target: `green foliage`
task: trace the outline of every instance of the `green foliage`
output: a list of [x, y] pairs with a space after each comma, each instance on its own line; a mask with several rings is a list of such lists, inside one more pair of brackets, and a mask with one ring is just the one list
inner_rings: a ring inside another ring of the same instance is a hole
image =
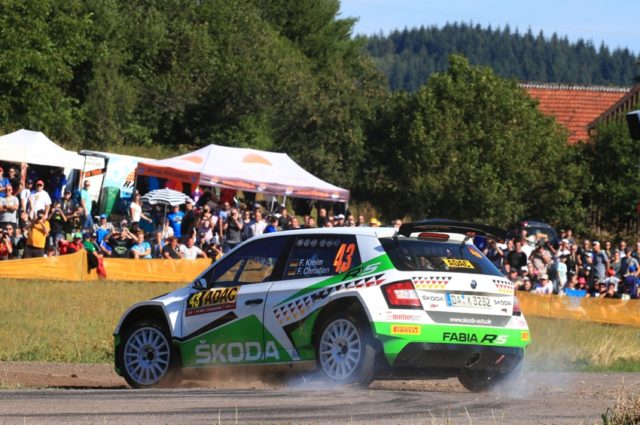
[[591, 182], [588, 186], [590, 189], [586, 195], [586, 204], [590, 206], [596, 218], [595, 223], [598, 227], [628, 233], [627, 224], [636, 220], [637, 214], [637, 205], [640, 200], [640, 144], [630, 138], [626, 122], [621, 121], [606, 123], [599, 126], [592, 143], [583, 147], [585, 157], [590, 169]]
[[444, 217], [485, 222], [505, 226], [529, 214], [553, 223], [581, 218], [579, 177], [584, 173], [581, 166], [572, 161], [573, 152], [567, 145], [564, 134], [553, 121], [539, 112], [534, 103], [513, 81], [507, 81], [495, 76], [488, 68], [471, 67], [463, 57], [452, 56], [449, 72], [435, 75], [414, 95], [398, 94], [382, 114], [393, 116], [388, 122], [381, 122], [371, 136], [369, 162], [376, 165], [364, 171], [368, 176], [361, 191], [370, 191], [386, 213], [396, 210], [407, 211], [415, 217]]
[[380, 35], [366, 38], [366, 49], [375, 59], [376, 66], [388, 76], [389, 87], [393, 90], [417, 91], [433, 72], [445, 72], [450, 54], [463, 54], [472, 64], [490, 66], [496, 74], [506, 78], [515, 78], [521, 81], [554, 82], [606, 85], [631, 85], [638, 72], [636, 64], [640, 58], [626, 49], [617, 49], [612, 52], [603, 44], [597, 48], [590, 42], [580, 40], [571, 44], [566, 37], [558, 37], [555, 33], [548, 37], [541, 32], [535, 36], [530, 29], [525, 33], [511, 32], [509, 25], [503, 29], [460, 23], [452, 23], [439, 28], [434, 26], [392, 31], [388, 36]]

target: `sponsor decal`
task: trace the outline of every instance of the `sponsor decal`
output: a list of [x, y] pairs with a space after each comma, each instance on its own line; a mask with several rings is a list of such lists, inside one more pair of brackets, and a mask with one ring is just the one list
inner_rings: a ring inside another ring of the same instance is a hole
[[530, 333], [527, 331], [522, 331], [521, 334], [521, 340], [524, 341], [529, 341], [530, 337]]
[[243, 342], [237, 342], [214, 344], [209, 344], [204, 340], [200, 340], [198, 345], [195, 346], [195, 350], [196, 364], [223, 363], [257, 362], [264, 360], [279, 360], [280, 358], [277, 348], [274, 341], [267, 341], [264, 350], [261, 344], [255, 341]]
[[485, 334], [480, 340], [477, 334], [472, 333], [460, 332], [443, 332], [442, 340], [446, 342], [480, 343], [497, 344], [505, 344], [508, 339], [508, 335]]
[[510, 306], [513, 304], [512, 300], [508, 299], [494, 299], [493, 301], [494, 305], [506, 306]]
[[493, 322], [492, 319], [485, 318], [463, 317], [449, 317], [449, 322], [452, 323], [461, 324], [484, 325], [492, 325]]
[[226, 310], [234, 309], [236, 306], [236, 300], [239, 287], [224, 288], [216, 288], [204, 291], [200, 291], [190, 295], [187, 301], [187, 307], [185, 311], [185, 316], [190, 316]]
[[416, 314], [404, 313], [400, 313], [388, 311], [385, 314], [385, 321], [402, 321], [421, 322], [424, 316]]
[[429, 295], [423, 294], [422, 296], [421, 294], [421, 299], [425, 301], [440, 302], [444, 302], [445, 300], [444, 296], [440, 295]]
[[416, 325], [392, 325], [391, 328], [391, 334], [400, 335], [420, 335], [421, 331], [421, 327]]
[[464, 259], [454, 259], [448, 258], [443, 260], [444, 263], [448, 266], [452, 268], [459, 268], [474, 269], [474, 268], [473, 264], [469, 261]]

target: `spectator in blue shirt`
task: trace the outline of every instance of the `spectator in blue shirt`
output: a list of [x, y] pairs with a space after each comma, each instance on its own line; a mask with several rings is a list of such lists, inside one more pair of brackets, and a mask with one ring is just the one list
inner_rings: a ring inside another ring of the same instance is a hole
[[174, 232], [173, 236], [179, 238], [182, 236], [181, 232], [182, 220], [184, 216], [184, 212], [180, 211], [179, 206], [174, 206], [172, 212], [167, 216], [170, 225]]

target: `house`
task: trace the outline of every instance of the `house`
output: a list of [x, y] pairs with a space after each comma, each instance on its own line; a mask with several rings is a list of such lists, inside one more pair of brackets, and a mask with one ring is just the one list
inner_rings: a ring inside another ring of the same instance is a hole
[[573, 144], [587, 142], [599, 123], [621, 117], [635, 107], [640, 99], [640, 84], [633, 87], [588, 86], [547, 83], [524, 83], [519, 85], [526, 90], [531, 97], [539, 101], [539, 108], [543, 113], [554, 116], [558, 122], [569, 130], [568, 143]]

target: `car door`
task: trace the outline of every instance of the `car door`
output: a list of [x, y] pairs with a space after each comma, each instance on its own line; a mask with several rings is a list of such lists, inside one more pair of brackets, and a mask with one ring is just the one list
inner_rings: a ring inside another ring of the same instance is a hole
[[355, 236], [346, 234], [314, 234], [308, 233], [292, 236], [289, 253], [285, 262], [281, 280], [274, 280], [267, 297], [264, 323], [266, 328], [279, 340], [280, 358], [288, 357], [294, 360], [311, 360], [315, 358], [315, 350], [311, 343], [311, 333], [315, 317], [314, 313], [325, 304], [323, 288], [334, 287], [339, 281], [335, 276], [362, 264]]
[[281, 254], [287, 241], [287, 237], [268, 237], [251, 241], [224, 257], [198, 279], [185, 303], [182, 320], [183, 334], [181, 349], [184, 366], [202, 366], [220, 364], [238, 364], [280, 360], [278, 348], [271, 339], [265, 341], [265, 330], [263, 325], [265, 303], [268, 290], [282, 266]]

